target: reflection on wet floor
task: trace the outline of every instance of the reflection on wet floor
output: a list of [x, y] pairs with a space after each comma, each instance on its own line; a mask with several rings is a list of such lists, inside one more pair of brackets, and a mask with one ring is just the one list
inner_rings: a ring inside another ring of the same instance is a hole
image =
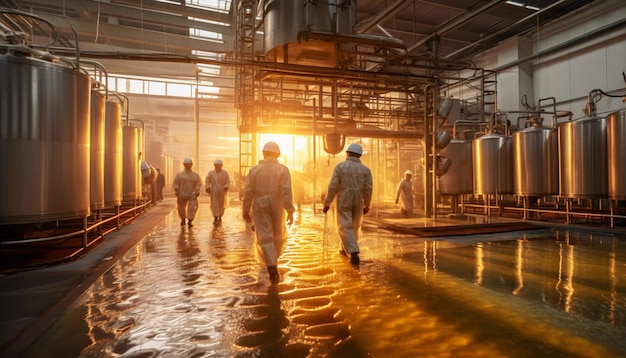
[[194, 228], [180, 227], [174, 212], [96, 282], [24, 356], [139, 357], [391, 357], [441, 356], [502, 357], [557, 356], [603, 357], [626, 356], [626, 244], [617, 238], [543, 230], [539, 231], [429, 239], [389, 232], [369, 225], [364, 228], [360, 267], [354, 267], [338, 253], [339, 241], [322, 214], [304, 211], [289, 231], [288, 247], [279, 262], [280, 284], [270, 285], [266, 270], [255, 260], [251, 233], [241, 220], [240, 207], [228, 208], [221, 226], [212, 226], [208, 204], [202, 204]]

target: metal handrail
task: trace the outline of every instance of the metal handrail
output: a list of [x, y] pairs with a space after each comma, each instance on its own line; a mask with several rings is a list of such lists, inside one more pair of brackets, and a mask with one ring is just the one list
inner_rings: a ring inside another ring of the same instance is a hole
[[[73, 232], [49, 237], [33, 239], [18, 240], [8, 241], [4, 241], [0, 242], [0, 246], [5, 245], [12, 245], [52, 241], [70, 238], [77, 237], [87, 234], [91, 232], [97, 228], [113, 220], [116, 220], [123, 216], [136, 210], [145, 208], [153, 202], [148, 200], [146, 203], [136, 206], [103, 220], [99, 221], [92, 225], [84, 229]], [[91, 242], [92, 243], [100, 238], [105, 235], [105, 233]], [[84, 244], [83, 248], [90, 246]], [[109, 233], [114, 230], [110, 230], [106, 232]], [[119, 229], [119, 227], [116, 227], [115, 230]], [[125, 223], [129, 221], [125, 221]]]

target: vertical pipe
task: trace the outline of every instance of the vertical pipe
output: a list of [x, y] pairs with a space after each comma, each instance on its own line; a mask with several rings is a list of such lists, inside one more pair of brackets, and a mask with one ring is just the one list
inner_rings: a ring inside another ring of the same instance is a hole
[[432, 128], [431, 139], [432, 167], [431, 179], [432, 209], [432, 215], [433, 219], [436, 219], [437, 193], [436, 187], [437, 181], [437, 166], [438, 162], [437, 157], [437, 146], [436, 142], [437, 124], [437, 113], [438, 109], [437, 102], [438, 92], [438, 88], [436, 85], [432, 87], [433, 94], [432, 95]]
[[316, 211], [317, 195], [317, 179], [315, 175], [317, 172], [317, 142], [316, 129], [317, 123], [316, 102], [316, 98], [313, 98], [313, 213], [317, 212]]
[[199, 170], [199, 116], [200, 112], [199, 105], [199, 75], [201, 70], [197, 68], [194, 71], [196, 74], [195, 103], [194, 114], [194, 159], [198, 164], [197, 170]]
[[88, 230], [87, 232], [88, 224], [88, 219], [87, 217], [83, 217], [83, 232], [82, 247], [83, 249], [87, 248], [88, 242]]

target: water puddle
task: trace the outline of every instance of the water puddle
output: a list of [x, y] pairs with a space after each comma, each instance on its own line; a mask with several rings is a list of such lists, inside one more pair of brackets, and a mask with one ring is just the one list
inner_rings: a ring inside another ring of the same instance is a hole
[[364, 228], [360, 267], [351, 266], [345, 256], [338, 255], [339, 241], [326, 218], [305, 210], [289, 231], [289, 243], [279, 263], [280, 284], [270, 285], [266, 270], [256, 262], [251, 233], [241, 221], [240, 206], [227, 209], [222, 226], [213, 227], [208, 204], [202, 204], [194, 228], [181, 228], [174, 212], [81, 296], [62, 317], [26, 352], [25, 357], [73, 356], [78, 357], [443, 357], [455, 356], [482, 357], [524, 357], [535, 356], [606, 357], [626, 355], [626, 245], [624, 239], [563, 231], [541, 231], [448, 238], [434, 240], [393, 233], [369, 226]]

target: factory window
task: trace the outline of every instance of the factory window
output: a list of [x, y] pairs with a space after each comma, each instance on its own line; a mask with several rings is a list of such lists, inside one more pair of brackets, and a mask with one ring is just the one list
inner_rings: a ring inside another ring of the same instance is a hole
[[169, 96], [186, 97], [192, 97], [191, 89], [190, 85], [174, 83], [167, 83], [167, 95]]
[[143, 94], [144, 92], [144, 81], [140, 80], [131, 79], [127, 81], [129, 82], [129, 88], [128, 92], [130, 93], [139, 94]]
[[166, 84], [163, 82], [150, 81], [146, 81], [147, 83], [148, 90], [148, 94], [153, 95], [166, 95]]

